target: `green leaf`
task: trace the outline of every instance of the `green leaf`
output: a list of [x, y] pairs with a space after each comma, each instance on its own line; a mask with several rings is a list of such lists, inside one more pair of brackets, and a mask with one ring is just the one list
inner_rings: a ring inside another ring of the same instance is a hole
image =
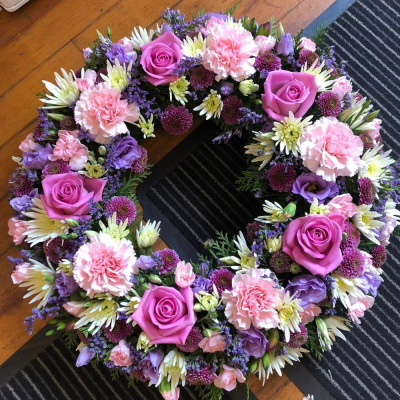
[[233, 15], [238, 6], [238, 5], [239, 4], [235, 5], [232, 7], [226, 10], [225, 14]]

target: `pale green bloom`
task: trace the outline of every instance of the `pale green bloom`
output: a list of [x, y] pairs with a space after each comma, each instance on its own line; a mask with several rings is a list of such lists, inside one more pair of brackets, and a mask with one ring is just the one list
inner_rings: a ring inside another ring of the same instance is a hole
[[131, 294], [125, 295], [126, 300], [128, 301], [123, 301], [119, 304], [122, 306], [118, 308], [119, 313], [120, 312], [124, 312], [126, 315], [130, 315], [126, 322], [131, 323], [133, 327], [134, 326], [138, 323], [132, 319], [133, 312], [134, 313], [138, 307], [141, 300], [141, 298], [135, 290], [131, 289], [132, 295]]
[[205, 41], [201, 33], [199, 32], [197, 38], [196, 35], [193, 39], [188, 36], [183, 41], [181, 48], [183, 55], [189, 57], [201, 57], [205, 48]]
[[213, 117], [215, 118], [219, 118], [223, 107], [223, 103], [221, 99], [221, 95], [216, 92], [218, 91], [211, 89], [209, 94], [203, 101], [199, 106], [193, 109], [195, 111], [200, 111], [200, 115], [206, 114], [206, 120], [207, 120]]
[[310, 214], [313, 214], [326, 215], [330, 213], [330, 209], [329, 206], [323, 204], [323, 202], [320, 206], [318, 203], [319, 203], [317, 198], [315, 198], [314, 197], [313, 202], [310, 207]]
[[261, 162], [259, 169], [261, 170], [271, 160], [273, 155], [273, 151], [275, 147], [275, 143], [272, 139], [275, 133], [271, 132], [267, 133], [259, 132], [254, 132], [255, 134], [254, 138], [256, 142], [249, 145], [245, 146], [246, 150], [246, 154], [250, 154], [256, 157], [251, 162]]
[[301, 68], [301, 72], [310, 74], [316, 76], [316, 83], [318, 87], [318, 92], [328, 91], [330, 86], [334, 83], [334, 79], [330, 79], [331, 75], [332, 69], [328, 69], [324, 70], [325, 62], [322, 62], [319, 67], [316, 66], [318, 59], [309, 67], [306, 62]]
[[156, 386], [160, 385], [165, 377], [171, 385], [171, 391], [175, 391], [175, 388], [178, 386], [180, 379], [183, 387], [185, 385], [186, 377], [186, 358], [184, 354], [176, 349], [173, 349], [167, 354], [160, 365], [159, 370], [160, 375], [158, 380]]
[[280, 237], [276, 237], [268, 238], [265, 242], [265, 247], [269, 252], [270, 253], [274, 253], [280, 250], [282, 246], [282, 236], [278, 236]]
[[57, 271], [59, 273], [63, 272], [65, 275], [70, 276], [72, 275], [74, 266], [72, 262], [70, 260], [66, 259], [62, 259], [58, 264]]
[[169, 86], [170, 100], [172, 103], [173, 97], [183, 105], [187, 102], [185, 95], [190, 93], [189, 92], [188, 90], [187, 90], [189, 86], [189, 82], [184, 78], [186, 77], [181, 77], [174, 81], [175, 82], [170, 82]]
[[254, 83], [255, 82], [251, 79], [247, 79], [240, 82], [239, 87], [239, 91], [245, 96], [247, 96], [259, 90], [259, 85]]
[[144, 138], [151, 137], [155, 137], [154, 133], [153, 114], [151, 114], [149, 119], [147, 122], [146, 119], [141, 115], [139, 115], [139, 122], [134, 124], [140, 128], [143, 134]]
[[284, 211], [284, 210], [281, 205], [280, 206], [278, 202], [273, 203], [267, 200], [265, 200], [265, 205], [264, 203], [263, 210], [269, 215], [261, 216], [260, 216], [254, 220], [264, 223], [271, 224], [278, 222], [286, 222], [289, 218]]
[[142, 331], [139, 336], [138, 339], [137, 345], [136, 346], [137, 350], [141, 350], [146, 351], [151, 347], [150, 341], [151, 342], [150, 338]]
[[143, 227], [143, 222], [140, 223], [140, 227], [136, 232], [136, 236], [137, 244], [142, 248], [149, 248], [155, 243], [159, 236], [160, 231], [159, 227], [161, 222], [156, 223], [155, 221], [153, 222], [148, 221]]
[[101, 74], [102, 79], [107, 82], [114, 88], [122, 92], [129, 84], [130, 73], [132, 66], [132, 60], [127, 67], [125, 63], [121, 66], [118, 60], [119, 59], [115, 59], [115, 63], [113, 66], [107, 59], [107, 75]]
[[300, 305], [301, 299], [295, 299], [286, 291], [285, 294], [280, 294], [278, 301], [277, 308], [278, 313], [280, 322], [279, 323], [278, 328], [284, 332], [286, 342], [290, 341], [290, 333], [295, 331], [300, 332], [299, 324], [301, 323], [301, 319], [299, 313], [303, 311], [303, 309]]
[[[108, 226], [105, 226], [103, 222], [99, 220], [99, 225], [102, 232], [107, 234], [111, 236], [114, 240], [120, 240], [124, 238], [129, 235], [130, 232], [129, 229], [126, 229], [128, 224], [128, 219], [126, 219], [123, 223], [122, 221], [117, 224], [116, 219], [116, 212], [114, 212], [112, 216], [107, 219]], [[97, 234], [96, 231], [95, 234]]]

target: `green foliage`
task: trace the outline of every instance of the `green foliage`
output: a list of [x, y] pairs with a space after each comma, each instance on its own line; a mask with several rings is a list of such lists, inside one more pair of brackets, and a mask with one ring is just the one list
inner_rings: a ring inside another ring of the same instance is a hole
[[138, 174], [130, 174], [123, 179], [123, 183], [121, 187], [117, 191], [115, 195], [118, 196], [124, 196], [135, 202], [136, 198], [135, 194], [137, 186], [147, 177], [151, 174], [150, 169], [153, 165], [147, 165], [146, 169], [142, 173]]
[[270, 30], [271, 28], [271, 36], [275, 37], [276, 35], [276, 30], [275, 17], [271, 17], [270, 22], [271, 26]]
[[236, 246], [234, 245], [233, 241], [229, 239], [228, 234], [224, 234], [223, 232], [216, 232], [217, 240], [212, 240], [210, 243], [210, 251], [215, 258], [219, 258], [231, 256], [237, 252]]
[[232, 7], [226, 10], [225, 14], [233, 15], [238, 6], [238, 4], [237, 4]]
[[307, 325], [308, 334], [308, 338], [307, 342], [304, 346], [312, 353], [313, 353], [318, 360], [321, 361], [323, 357], [323, 353], [322, 355], [323, 350], [320, 343], [320, 334], [318, 330], [315, 322], [312, 322]]
[[120, 379], [123, 375], [122, 371], [118, 368], [111, 368], [110, 370], [110, 374], [113, 381], [116, 380]]
[[197, 13], [193, 15], [193, 20], [197, 19], [204, 15], [205, 13], [205, 9], [203, 8], [201, 8], [201, 10], [197, 12]]
[[261, 181], [262, 171], [259, 170], [257, 165], [251, 165], [247, 170], [243, 171], [242, 176], [236, 180], [236, 184], [238, 185], [237, 190], [240, 191], [250, 191], [254, 192], [262, 189], [261, 185]]
[[316, 34], [312, 34], [310, 35], [310, 39], [315, 43], [317, 48], [321, 46], [322, 46], [323, 43], [325, 39], [325, 36], [328, 30], [328, 27], [326, 22], [323, 22], [316, 30]]
[[213, 385], [209, 385], [211, 386], [196, 386], [195, 388], [199, 393], [199, 398], [207, 400], [222, 400], [223, 394], [223, 389], [217, 387]]

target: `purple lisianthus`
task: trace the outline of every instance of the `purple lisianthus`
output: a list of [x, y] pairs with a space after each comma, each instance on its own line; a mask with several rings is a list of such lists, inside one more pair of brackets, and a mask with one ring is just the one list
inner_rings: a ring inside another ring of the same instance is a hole
[[59, 293], [61, 297], [67, 297], [75, 293], [79, 290], [79, 286], [75, 281], [73, 276], [67, 275], [62, 272], [61, 273], [56, 275], [55, 282], [55, 286]]
[[118, 43], [114, 43], [111, 46], [108, 51], [107, 49], [106, 55], [110, 61], [114, 64], [115, 64], [115, 59], [117, 59], [122, 66], [125, 62], [127, 65], [130, 61], [134, 62], [136, 60], [137, 56], [136, 52], [133, 51], [129, 53], [127, 53], [125, 49], [122, 45]]
[[140, 269], [144, 270], [148, 270], [154, 268], [157, 264], [157, 262], [150, 256], [141, 255], [137, 260], [135, 264], [135, 268], [137, 265]]
[[245, 352], [248, 356], [253, 356], [259, 358], [263, 356], [265, 352], [268, 341], [265, 337], [263, 333], [259, 330], [252, 326], [251, 325], [250, 329], [238, 333], [237, 337], [240, 338]]
[[223, 82], [221, 86], [221, 87], [220, 91], [222, 95], [227, 96], [228, 96], [234, 92], [234, 83], [228, 82]]
[[129, 136], [126, 136], [117, 141], [113, 153], [113, 159], [111, 163], [114, 168], [119, 169], [130, 169], [135, 161], [141, 157], [141, 152], [137, 141], [133, 137]]
[[90, 362], [93, 357], [94, 353], [90, 351], [89, 347], [83, 347], [82, 350], [81, 350], [76, 362], [76, 367], [80, 367], [86, 365]]
[[27, 195], [25, 195], [21, 197], [17, 197], [11, 200], [10, 204], [13, 209], [18, 212], [22, 212], [27, 210], [31, 207], [33, 198], [39, 198], [38, 189], [34, 189]]
[[158, 369], [164, 357], [164, 352], [159, 348], [155, 348], [146, 354], [143, 358], [138, 364], [138, 369], [142, 372], [144, 376], [150, 380], [152, 384], [156, 384], [158, 380], [159, 376], [159, 371]]
[[23, 159], [22, 164], [23, 166], [35, 169], [43, 169], [50, 161], [48, 158], [49, 155], [53, 153], [53, 149], [51, 145], [47, 143], [46, 147], [41, 146], [40, 144], [36, 143], [35, 146], [35, 151], [31, 152], [23, 152]]
[[278, 55], [281, 55], [286, 57], [294, 53], [294, 49], [293, 40], [291, 34], [283, 34], [277, 47], [276, 51]]
[[365, 272], [364, 274], [359, 277], [364, 281], [364, 285], [360, 288], [364, 291], [365, 294], [371, 293], [374, 298], [375, 296], [376, 298], [378, 289], [381, 283], [381, 281], [377, 275], [375, 273], [371, 272]]
[[306, 308], [312, 303], [316, 304], [326, 299], [327, 295], [326, 291], [326, 287], [323, 281], [319, 278], [313, 275], [307, 274], [303, 274], [295, 277], [290, 281], [288, 283], [286, 290], [295, 298], [301, 299], [300, 307]]
[[200, 291], [207, 292], [208, 292], [210, 285], [210, 280], [202, 276], [198, 276], [195, 280], [191, 287], [192, 291], [195, 293], [199, 293]]
[[326, 181], [321, 177], [313, 173], [302, 173], [296, 180], [293, 185], [292, 190], [293, 194], [298, 194], [308, 201], [310, 203], [312, 203], [314, 198], [317, 198], [319, 204], [322, 204], [327, 198], [331, 198], [337, 195], [339, 191], [338, 185], [334, 182], [330, 182]]

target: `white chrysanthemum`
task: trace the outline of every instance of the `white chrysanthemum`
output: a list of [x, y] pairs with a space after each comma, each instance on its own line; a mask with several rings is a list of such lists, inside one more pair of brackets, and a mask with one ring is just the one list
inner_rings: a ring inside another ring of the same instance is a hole
[[308, 126], [311, 125], [313, 116], [309, 116], [302, 121], [302, 118], [294, 118], [294, 114], [290, 110], [289, 117], [285, 117], [283, 121], [279, 122], [274, 122], [274, 128], [272, 129], [275, 133], [272, 138], [280, 148], [281, 152], [285, 151], [288, 156], [291, 152], [297, 157], [299, 153], [300, 149], [300, 145], [299, 141], [304, 129]]
[[136, 346], [137, 350], [141, 350], [146, 352], [151, 346], [151, 341], [149, 337], [142, 331], [139, 336], [138, 339], [137, 345]]
[[285, 347], [286, 351], [285, 355], [281, 354], [276, 356], [276, 350], [270, 353], [269, 354], [270, 365], [267, 370], [267, 374], [266, 379], [268, 379], [271, 374], [275, 371], [277, 372], [279, 376], [282, 376], [282, 370], [285, 366], [286, 363], [293, 365], [293, 361], [300, 361], [300, 358], [302, 358], [302, 353], [309, 353], [309, 351], [303, 348], [298, 348], [294, 349], [289, 347]]
[[290, 333], [295, 331], [299, 332], [301, 331], [299, 325], [301, 323], [301, 319], [299, 313], [305, 310], [300, 306], [301, 299], [296, 299], [291, 296], [288, 292], [284, 292], [286, 293], [280, 295], [278, 300], [277, 309], [279, 316], [280, 322], [278, 328], [284, 332], [285, 340], [288, 343], [290, 339]]
[[74, 273], [72, 272], [74, 267], [72, 262], [70, 260], [66, 259], [62, 259], [58, 264], [58, 266], [56, 270], [59, 273], [63, 272], [65, 275], [70, 276]]
[[31, 247], [38, 243], [46, 241], [48, 239], [53, 239], [61, 235], [69, 233], [69, 225], [63, 220], [58, 220], [49, 218], [47, 213], [40, 198], [33, 198], [32, 201], [33, 205], [30, 211], [22, 213], [26, 216], [33, 219], [24, 222], [28, 228], [24, 234], [27, 238], [26, 242], [31, 243]]
[[121, 222], [117, 223], [116, 218], [116, 212], [114, 212], [112, 216], [108, 218], [107, 222], [107, 226], [101, 221], [99, 221], [99, 225], [102, 232], [107, 234], [111, 236], [114, 240], [120, 240], [128, 236], [130, 233], [129, 229], [126, 229], [128, 224], [128, 219], [127, 219], [123, 222]]
[[318, 59], [316, 59], [312, 66], [308, 67], [306, 62], [301, 68], [301, 72], [302, 72], [314, 75], [316, 78], [316, 83], [318, 87], [318, 92], [328, 91], [330, 86], [334, 83], [335, 79], [330, 79], [331, 75], [332, 69], [328, 69], [324, 70], [325, 64], [323, 61], [320, 66], [316, 67]]
[[380, 189], [382, 180], [387, 180], [391, 178], [391, 171], [387, 167], [395, 162], [394, 158], [389, 157], [391, 150], [381, 153], [380, 151], [383, 147], [383, 145], [377, 146], [372, 149], [367, 150], [362, 157], [358, 176], [362, 178], [368, 177], [372, 181], [377, 189]]
[[310, 214], [313, 214], [326, 215], [330, 213], [330, 209], [329, 206], [323, 204], [323, 203], [320, 205], [318, 204], [319, 202], [317, 198], [314, 198], [312, 203], [310, 207]]
[[131, 293], [134, 295], [129, 294], [125, 295], [126, 300], [128, 301], [123, 301], [120, 303], [120, 307], [118, 309], [119, 312], [123, 312], [127, 315], [129, 315], [129, 317], [126, 322], [128, 323], [132, 322], [132, 326], [135, 326], [137, 323], [132, 318], [133, 313], [135, 312], [141, 300], [141, 298], [135, 290], [131, 289]]
[[67, 107], [72, 104], [78, 99], [80, 92], [77, 84], [74, 79], [72, 70], [69, 74], [63, 69], [61, 70], [63, 77], [62, 77], [57, 73], [53, 74], [55, 75], [56, 85], [52, 83], [47, 81], [43, 81], [47, 89], [52, 95], [47, 94], [47, 98], [41, 98], [40, 101], [46, 103], [45, 109], [50, 109]]
[[264, 246], [268, 251], [270, 253], [274, 253], [280, 250], [282, 246], [282, 236], [278, 236], [280, 237], [275, 237], [269, 238], [264, 242]]
[[121, 92], [125, 90], [129, 83], [130, 72], [132, 68], [132, 60], [129, 63], [127, 67], [125, 63], [122, 65], [120, 64], [117, 58], [115, 59], [115, 63], [113, 66], [107, 59], [107, 75], [101, 74], [101, 76], [105, 82], [108, 82], [111, 86], [111, 87], [115, 88]]
[[351, 295], [356, 298], [364, 298], [365, 294], [362, 289], [365, 284], [364, 280], [360, 278], [346, 278], [339, 272], [335, 272], [331, 275], [335, 282], [335, 285], [333, 291], [333, 296], [341, 300], [342, 304], [347, 308], [350, 308], [351, 304], [348, 295]]
[[[94, 297], [90, 302], [91, 305], [78, 315], [79, 319], [75, 325], [75, 330], [90, 323], [89, 332], [93, 334], [97, 332], [104, 324], [106, 327], [110, 327], [110, 331], [114, 328], [116, 320], [118, 316], [118, 303], [114, 300], [112, 295], [108, 294], [104, 295], [99, 295]], [[71, 301], [67, 304], [74, 306]]]
[[[330, 340], [330, 343], [332, 346], [334, 341], [335, 343], [336, 337], [340, 337], [344, 340], [347, 340], [346, 339], [344, 335], [341, 331], [341, 330], [346, 331], [350, 331], [349, 327], [347, 326], [351, 323], [348, 319], [341, 317], [336, 316], [332, 316], [325, 319], [326, 326], [328, 331], [328, 335]], [[328, 348], [331, 349], [331, 347]]]
[[379, 235], [377, 231], [385, 224], [379, 219], [382, 215], [375, 211], [371, 211], [372, 205], [358, 205], [358, 211], [352, 219], [354, 224], [361, 233], [370, 240], [375, 243], [379, 245], [380, 243], [378, 239]]
[[254, 220], [256, 220], [256, 221], [269, 224], [273, 224], [277, 222], [285, 222], [289, 219], [288, 218], [285, 214], [284, 209], [277, 202], [273, 203], [267, 200], [265, 200], [265, 205], [264, 203], [263, 210], [270, 215], [260, 216]]
[[360, 100], [355, 95], [355, 93], [351, 93], [350, 96], [351, 106], [345, 110], [340, 113], [337, 118], [339, 121], [344, 122], [348, 125], [350, 129], [356, 132], [363, 132], [371, 128], [369, 123], [363, 123], [364, 119], [371, 109], [372, 109], [373, 105], [367, 103], [367, 98], [365, 97]]
[[146, 29], [139, 26], [138, 28], [134, 27], [134, 32], [130, 33], [132, 34], [131, 40], [133, 45], [133, 49], [136, 50], [140, 50], [141, 46], [142, 46], [152, 41], [152, 39], [154, 35], [154, 30], [150, 30], [148, 33]]
[[307, 396], [302, 399], [304, 400], [314, 400], [314, 395], [310, 394], [307, 395]]
[[172, 103], [173, 97], [183, 105], [187, 102], [187, 100], [185, 95], [190, 93], [187, 89], [189, 88], [189, 81], [187, 81], [185, 77], [181, 77], [174, 81], [175, 82], [170, 82], [169, 86], [170, 100]]
[[213, 117], [216, 118], [220, 118], [220, 115], [223, 108], [223, 103], [221, 99], [221, 95], [216, 92], [218, 91], [211, 89], [209, 94], [203, 101], [199, 106], [193, 109], [195, 111], [200, 111], [199, 115], [203, 115], [206, 114], [206, 120], [207, 120]]
[[48, 266], [44, 265], [33, 259], [29, 259], [32, 265], [27, 269], [26, 277], [23, 283], [18, 286], [23, 287], [28, 287], [27, 292], [24, 298], [35, 296], [30, 302], [41, 301], [36, 308], [41, 308], [47, 304], [48, 300], [54, 292], [55, 271], [48, 259]]
[[161, 363], [159, 369], [159, 378], [157, 382], [156, 386], [159, 386], [164, 378], [167, 378], [167, 380], [171, 385], [171, 392], [175, 391], [175, 389], [178, 385], [181, 379], [183, 387], [185, 385], [186, 377], [186, 359], [184, 354], [176, 349], [169, 352], [165, 357]]
[[276, 134], [273, 132], [266, 133], [260, 132], [252, 132], [255, 133], [254, 139], [256, 142], [244, 147], [247, 149], [246, 154], [250, 154], [256, 157], [251, 162], [261, 162], [259, 169], [261, 170], [271, 159], [273, 155], [273, 151], [275, 147], [275, 143], [271, 138]]
[[197, 37], [194, 37], [193, 39], [188, 36], [183, 41], [181, 48], [183, 55], [189, 57], [201, 57], [205, 48], [205, 41], [201, 33], [199, 32]]
[[143, 134], [144, 138], [151, 137], [155, 137], [154, 132], [154, 126], [153, 119], [154, 117], [152, 113], [147, 121], [146, 120], [142, 115], [139, 115], [139, 122], [134, 124], [135, 125], [139, 127]]
[[136, 236], [137, 244], [142, 248], [149, 248], [155, 243], [159, 236], [160, 231], [159, 227], [161, 222], [156, 223], [155, 221], [153, 222], [148, 221], [143, 227], [143, 222], [140, 223], [140, 227], [136, 232]]
[[393, 199], [390, 198], [386, 201], [384, 209], [384, 215], [385, 213], [386, 217], [390, 217], [396, 220], [397, 222], [397, 226], [400, 222], [400, 211], [396, 208], [396, 204], [393, 200]]

